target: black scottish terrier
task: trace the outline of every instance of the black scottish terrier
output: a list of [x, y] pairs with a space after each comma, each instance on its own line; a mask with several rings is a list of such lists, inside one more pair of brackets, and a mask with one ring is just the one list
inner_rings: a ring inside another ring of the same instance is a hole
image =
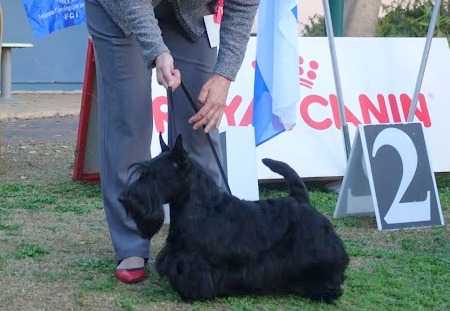
[[163, 203], [170, 203], [171, 211], [169, 233], [164, 247], [158, 255], [156, 261], [156, 268], [159, 274], [168, 278], [169, 282], [184, 300], [190, 301], [231, 295], [288, 293], [330, 303], [342, 295], [344, 275], [349, 259], [342, 242], [335, 232], [330, 221], [311, 206], [306, 188], [300, 177], [287, 164], [265, 158], [262, 162], [273, 171], [283, 176], [288, 184], [290, 193], [288, 197], [256, 201], [243, 201], [222, 191], [197, 163], [190, 159], [183, 147], [180, 135], [172, 150], [160, 138], [162, 153], [151, 160], [132, 165], [135, 180], [130, 183], [120, 199], [135, 222], [142, 236], [149, 239], [160, 230], [164, 220]]

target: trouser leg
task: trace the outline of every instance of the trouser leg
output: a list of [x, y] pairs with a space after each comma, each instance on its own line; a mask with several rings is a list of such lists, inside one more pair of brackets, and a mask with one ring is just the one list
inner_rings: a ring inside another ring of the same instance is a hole
[[152, 128], [151, 90], [150, 86], [151, 74], [144, 62], [140, 48], [137, 42], [133, 36], [126, 37], [101, 6], [94, 0], [87, 0], [86, 5], [88, 28], [94, 42], [96, 60], [97, 96], [100, 132], [100, 165], [101, 187], [105, 211], [111, 237], [117, 260], [133, 256], [148, 258], [149, 254], [149, 241], [140, 237], [134, 221], [126, 215], [126, 211], [117, 199], [124, 188], [127, 180], [127, 169], [132, 163], [149, 159]]

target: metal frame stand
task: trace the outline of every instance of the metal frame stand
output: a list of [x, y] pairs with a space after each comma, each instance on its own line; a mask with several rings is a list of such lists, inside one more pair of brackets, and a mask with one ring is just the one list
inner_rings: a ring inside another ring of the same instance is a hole
[[1, 3], [0, 4], [0, 62], [1, 64], [2, 52], [3, 35], [3, 11]]
[[408, 122], [412, 122], [414, 119], [415, 113], [418, 103], [418, 99], [422, 85], [425, 72], [427, 65], [429, 54], [434, 33], [436, 26], [438, 21], [441, 3], [441, 0], [436, 0], [432, 14], [431, 19], [429, 26], [424, 49], [415, 89], [413, 99], [410, 108], [407, 120]]
[[[343, 96], [341, 80], [338, 63], [335, 42], [334, 33], [329, 0], [322, 0], [325, 14], [325, 20], [327, 35], [329, 43], [331, 57], [334, 77], [339, 105], [339, 114], [342, 124], [342, 129], [347, 159], [349, 158], [351, 148], [348, 127], [347, 121], [345, 115], [344, 97]], [[422, 85], [425, 72], [427, 65], [430, 50], [434, 32], [437, 24], [442, 0], [436, 0], [433, 10], [429, 26], [422, 58], [415, 89], [407, 120], [409, 122], [413, 122], [415, 113], [418, 103], [418, 99]]]
[[330, 7], [329, 4], [329, 0], [323, 0], [323, 6], [325, 14], [325, 19], [326, 29], [330, 50], [333, 71], [337, 94], [339, 106], [339, 115], [341, 120], [342, 126], [343, 137], [345, 146], [346, 155], [347, 159], [349, 158], [351, 147], [348, 126], [344, 111], [345, 111], [344, 100], [340, 75], [337, 57], [335, 42], [333, 26]]

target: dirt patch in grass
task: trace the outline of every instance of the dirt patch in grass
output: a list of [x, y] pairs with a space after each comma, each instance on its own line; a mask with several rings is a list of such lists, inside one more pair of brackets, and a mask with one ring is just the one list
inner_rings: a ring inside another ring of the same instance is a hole
[[73, 297], [75, 291], [73, 287], [66, 282], [56, 282], [49, 284], [43, 284], [27, 278], [22, 277], [20, 278], [9, 276], [2, 277], [2, 283], [8, 284], [5, 286], [1, 286], [2, 293], [1, 295], [2, 301], [0, 302], [1, 310], [77, 310]]
[[51, 181], [58, 181], [71, 175], [73, 166], [78, 118], [72, 117], [24, 120], [0, 121], [0, 179], [5, 182], [44, 183]]
[[74, 157], [74, 142], [59, 142], [57, 143], [49, 142], [43, 143], [21, 144], [11, 144], [6, 146], [3, 155], [2, 166], [0, 178], [4, 182], [43, 183], [54, 181], [59, 181], [64, 178], [67, 179], [71, 176], [72, 172]]

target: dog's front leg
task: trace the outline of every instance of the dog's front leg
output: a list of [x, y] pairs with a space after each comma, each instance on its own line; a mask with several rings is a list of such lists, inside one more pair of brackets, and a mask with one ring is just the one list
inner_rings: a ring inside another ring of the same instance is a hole
[[176, 258], [170, 258], [169, 262], [170, 264], [168, 276], [170, 282], [172, 286], [179, 294], [183, 300], [187, 301], [204, 300], [214, 298], [216, 295], [216, 288], [210, 265], [201, 257], [197, 255], [185, 253], [177, 253]]

